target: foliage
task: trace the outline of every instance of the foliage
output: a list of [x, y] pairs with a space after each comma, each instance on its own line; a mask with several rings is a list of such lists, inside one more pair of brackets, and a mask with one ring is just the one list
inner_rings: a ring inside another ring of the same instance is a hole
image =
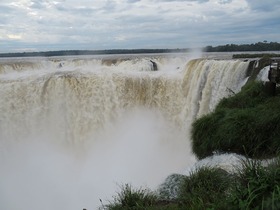
[[244, 44], [238, 45], [234, 44], [220, 45], [215, 47], [209, 46], [208, 45], [205, 49], [206, 52], [229, 52], [248, 51], [279, 51], [280, 49], [280, 43], [275, 42], [271, 42], [269, 43], [265, 41], [263, 42], [259, 42], [252, 44]]
[[243, 54], [235, 54], [231, 57], [234, 59], [247, 58], [258, 58], [267, 57], [271, 58], [276, 57], [280, 57], [280, 54], [270, 53], [264, 53], [250, 54], [246, 53], [248, 54], [241, 53]]
[[267, 167], [262, 166], [260, 162], [247, 160], [243, 162], [243, 169], [238, 172], [237, 177], [235, 184], [228, 201], [232, 209], [280, 209], [280, 163], [278, 158], [275, 162], [271, 164]]
[[280, 104], [280, 97], [279, 95], [272, 97], [265, 93], [263, 84], [259, 82], [251, 82], [243, 87], [242, 91], [238, 93], [234, 96], [229, 98], [225, 98], [219, 103], [214, 112], [195, 121], [192, 128], [192, 145], [194, 153], [201, 159], [210, 155], [215, 151], [224, 152], [232, 152], [252, 157], [264, 158], [268, 157], [275, 156], [280, 148], [280, 114], [279, 110]]
[[149, 190], [140, 188], [141, 189], [132, 189], [131, 185], [127, 184], [126, 183], [123, 187], [122, 185], [121, 191], [114, 197], [114, 201], [111, 203], [105, 206], [104, 208], [110, 210], [118, 210], [141, 209], [145, 209], [148, 207], [152, 206], [155, 202], [157, 198], [157, 196]]
[[278, 157], [267, 166], [263, 166], [259, 161], [247, 159], [242, 161], [242, 165], [235, 174], [230, 174], [219, 168], [203, 167], [196, 170], [188, 176], [185, 176], [179, 187], [179, 192], [176, 199], [168, 200], [163, 200], [150, 191], [140, 189], [138, 190], [133, 190], [130, 185], [125, 185], [120, 193], [114, 198], [114, 202], [103, 207], [102, 209], [119, 210], [119, 209], [130, 210], [136, 209], [137, 210], [185, 210], [183, 209], [198, 210], [202, 209], [211, 210], [242, 210], [255, 209], [264, 210], [269, 209], [273, 210], [280, 209], [280, 158]]
[[231, 184], [231, 178], [227, 172], [218, 168], [214, 168], [204, 167], [199, 169], [194, 172], [188, 177], [187, 176], [183, 183], [180, 187], [180, 192], [178, 197], [178, 201], [181, 207], [183, 207], [186, 209], [228, 209], [224, 205], [224, 199], [227, 194]]
[[239, 109], [254, 108], [255, 106], [256, 105], [261, 103], [265, 100], [269, 98], [269, 96], [263, 91], [264, 89], [264, 85], [260, 82], [256, 82], [252, 81], [252, 82], [246, 84], [239, 93], [236, 94], [232, 97], [227, 98], [223, 98], [218, 105], [217, 104], [216, 110], [220, 110], [225, 108], [229, 109], [233, 109], [235, 108]]
[[153, 53], [161, 53], [182, 52], [186, 52], [187, 49], [110, 49], [108, 50], [64, 50], [54, 51], [34, 52], [13, 53], [2, 53], [1, 52], [0, 57], [33, 57], [38, 56], [43, 57], [60, 56], [64, 56], [85, 55], [96, 55], [117, 54], [132, 54]]

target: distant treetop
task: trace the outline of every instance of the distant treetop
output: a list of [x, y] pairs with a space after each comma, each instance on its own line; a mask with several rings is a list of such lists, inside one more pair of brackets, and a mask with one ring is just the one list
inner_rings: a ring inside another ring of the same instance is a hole
[[280, 43], [274, 42], [272, 42], [268, 43], [265, 39], [263, 42], [259, 42], [254, 44], [244, 44], [238, 45], [234, 44], [220, 45], [215, 47], [209, 46], [205, 47], [204, 51], [207, 52], [226, 52], [249, 51], [280, 51]]
[[[58, 56], [89, 55], [96, 55], [119, 54], [136, 54], [159, 53], [180, 53], [188, 51], [192, 49], [185, 48], [177, 49], [120, 49], [98, 50], [64, 50], [56, 51], [34, 52], [10, 53], [0, 53], [0, 57], [33, 57], [37, 56], [44, 57]], [[263, 42], [259, 42], [254, 44], [243, 44], [239, 45], [233, 44], [221, 45], [213, 47], [214, 46], [208, 46], [204, 48], [204, 52], [234, 52], [243, 51], [241, 52], [248, 51], [280, 51], [280, 43], [274, 42], [268, 43], [265, 39]]]

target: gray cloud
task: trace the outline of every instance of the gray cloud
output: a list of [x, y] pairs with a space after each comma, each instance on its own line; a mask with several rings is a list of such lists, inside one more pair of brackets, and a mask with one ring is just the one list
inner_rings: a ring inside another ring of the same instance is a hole
[[45, 1], [39, 0], [32, 0], [31, 2], [31, 6], [30, 7], [34, 9], [45, 9], [46, 7]]
[[230, 0], [129, 0], [122, 1], [116, 0], [105, 1], [73, 0], [19, 0], [15, 1], [2, 0], [0, 4], [0, 42], [6, 44], [1, 46], [1, 52], [31, 49], [43, 50], [62, 49], [96, 49], [129, 48], [170, 48], [224, 44], [226, 43], [255, 42], [264, 40], [273, 41], [280, 41], [280, 22], [280, 8], [274, 4], [279, 0], [272, 0], [264, 4], [262, 1]]
[[2, 14], [9, 13], [14, 10], [9, 6], [5, 5], [0, 5], [0, 10], [1, 14], [0, 15]]
[[262, 11], [269, 12], [273, 10], [277, 10], [279, 12], [280, 5], [279, 4], [279, 0], [269, 0], [269, 3], [268, 1], [258, 0], [250, 1], [252, 0], [247, 0], [247, 1], [250, 6], [252, 10]]

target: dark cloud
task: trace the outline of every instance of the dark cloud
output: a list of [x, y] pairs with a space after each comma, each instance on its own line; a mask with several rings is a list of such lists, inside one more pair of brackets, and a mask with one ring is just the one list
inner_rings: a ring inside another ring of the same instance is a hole
[[251, 8], [253, 10], [260, 11], [264, 11], [269, 12], [274, 10], [278, 10], [278, 12], [280, 7], [279, 0], [271, 0], [267, 1], [261, 0], [257, 0], [251, 1], [253, 0], [247, 0], [247, 2]]
[[1, 51], [8, 51], [31, 48], [42, 49], [96, 49], [112, 48], [173, 47], [186, 47], [191, 44], [211, 45], [242, 42], [256, 42], [264, 40], [280, 41], [280, 9], [279, 0], [270, 0], [265, 2], [258, 0], [212, 0], [133, 0], [115, 1], [111, 0], [99, 1], [82, 0], [78, 1], [72, 0], [17, 0], [0, 0], [0, 39], [7, 44], [1, 46]]

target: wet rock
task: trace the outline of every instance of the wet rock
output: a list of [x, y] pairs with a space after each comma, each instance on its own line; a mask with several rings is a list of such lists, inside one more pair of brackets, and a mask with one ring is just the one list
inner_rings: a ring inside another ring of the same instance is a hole
[[150, 61], [152, 64], [153, 68], [152, 69], [153, 71], [157, 71], [158, 70], [158, 66], [157, 66], [156, 62], [155, 62], [151, 60]]

